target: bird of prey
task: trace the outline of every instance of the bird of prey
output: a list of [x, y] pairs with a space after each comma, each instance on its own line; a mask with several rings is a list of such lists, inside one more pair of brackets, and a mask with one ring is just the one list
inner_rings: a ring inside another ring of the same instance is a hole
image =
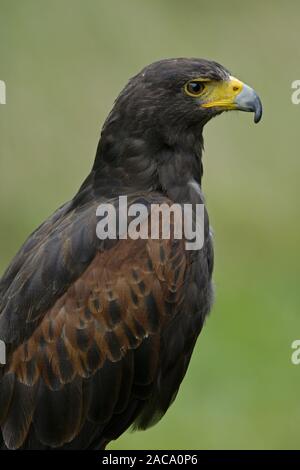
[[135, 429], [145, 429], [159, 420], [165, 413], [174, 399], [185, 374], [197, 339], [212, 304], [213, 249], [207, 213], [205, 209], [204, 242], [200, 250], [187, 250], [184, 238], [100, 238], [96, 234], [98, 207], [105, 202], [116, 206], [119, 196], [127, 195], [128, 203], [161, 204], [205, 204], [201, 188], [202, 172], [203, 127], [209, 120], [225, 111], [238, 110], [254, 112], [254, 121], [259, 122], [262, 112], [261, 102], [254, 90], [234, 77], [220, 64], [209, 60], [178, 58], [158, 61], [146, 67], [130, 80], [118, 97], [102, 129], [93, 167], [77, 193], [31, 234], [6, 270], [0, 282], [0, 339], [6, 344], [6, 364], [0, 366], [0, 449], [103, 449], [132, 425]]

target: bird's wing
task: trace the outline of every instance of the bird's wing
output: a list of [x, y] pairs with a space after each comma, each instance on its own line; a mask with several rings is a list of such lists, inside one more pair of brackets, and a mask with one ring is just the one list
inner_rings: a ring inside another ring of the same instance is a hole
[[95, 208], [91, 204], [81, 212], [67, 211], [48, 229], [42, 228], [43, 233], [35, 234], [36, 243], [26, 242], [29, 249], [21, 251], [16, 262], [18, 268], [1, 300], [0, 330], [2, 335], [12, 346], [0, 383], [0, 420], [4, 442], [8, 448], [17, 448], [27, 442], [27, 446], [59, 446], [72, 441], [85, 448], [103, 431], [107, 439], [124, 431], [137, 415], [143, 402], [149, 395], [160, 360], [160, 343], [163, 333], [182, 305], [187, 268], [187, 258], [183, 240], [118, 240], [108, 249], [99, 249], [95, 235]]
[[0, 339], [4, 340], [7, 345], [13, 347], [32, 332], [43, 316], [56, 300], [83, 271], [93, 259], [97, 248], [95, 231], [96, 217], [96, 207], [90, 205], [78, 211], [70, 209], [70, 203], [61, 208], [43, 224], [29, 237], [15, 257], [1, 279], [0, 284]]
[[16, 277], [19, 271], [23, 266], [26, 260], [34, 250], [38, 247], [40, 243], [44, 243], [46, 238], [55, 228], [67, 212], [70, 206], [70, 203], [66, 203], [61, 207], [30, 235], [8, 267], [0, 280], [0, 309], [5, 299], [5, 294], [10, 285]]

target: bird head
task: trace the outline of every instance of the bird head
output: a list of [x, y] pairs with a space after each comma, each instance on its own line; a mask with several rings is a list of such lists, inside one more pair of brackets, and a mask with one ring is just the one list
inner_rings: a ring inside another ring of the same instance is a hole
[[[103, 127], [93, 168], [99, 178], [106, 174], [102, 167], [108, 166], [110, 177], [114, 174], [113, 168], [124, 168], [115, 178], [112, 183], [117, 187], [123, 184], [129, 186], [134, 181], [142, 187], [155, 187], [153, 180], [158, 172], [157, 168], [170, 161], [172, 171], [178, 170], [174, 155], [184, 159], [186, 170], [194, 165], [201, 167], [201, 161], [203, 145], [203, 137], [202, 133], [204, 125], [214, 117], [226, 111], [239, 110], [254, 113], [254, 122], [261, 120], [262, 110], [261, 100], [253, 89], [230, 74], [228, 70], [218, 63], [202, 59], [190, 59], [181, 58], [161, 60], [150, 64], [130, 80], [118, 97]], [[193, 174], [202, 174], [202, 168], [197, 168]], [[143, 174], [140, 178], [135, 178], [137, 174]], [[165, 173], [171, 173], [169, 167]]]
[[132, 133], [146, 132], [153, 129], [162, 134], [167, 134], [173, 137], [194, 128], [202, 128], [213, 117], [225, 111], [240, 110], [254, 113], [254, 121], [257, 122], [261, 119], [262, 111], [261, 101], [255, 91], [250, 87], [230, 74], [224, 67], [215, 62], [202, 59], [190, 59], [181, 58], [161, 60], [145, 67], [141, 72], [131, 79], [117, 99], [113, 112], [110, 116], [110, 120], [115, 120], [119, 116], [126, 125], [126, 129]]

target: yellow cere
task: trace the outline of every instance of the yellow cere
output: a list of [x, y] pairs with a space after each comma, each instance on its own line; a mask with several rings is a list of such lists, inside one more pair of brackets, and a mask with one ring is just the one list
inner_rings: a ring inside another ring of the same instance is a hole
[[229, 80], [223, 81], [210, 81], [205, 84], [205, 88], [201, 96], [201, 97], [204, 102], [200, 105], [205, 108], [216, 107], [224, 107], [228, 109], [233, 109], [237, 106], [234, 101], [236, 96], [240, 94], [244, 86], [243, 82], [242, 82], [236, 78], [231, 76]]

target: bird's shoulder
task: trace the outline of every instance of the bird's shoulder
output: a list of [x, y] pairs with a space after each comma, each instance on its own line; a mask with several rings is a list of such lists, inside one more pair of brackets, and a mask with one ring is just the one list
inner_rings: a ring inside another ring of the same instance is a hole
[[[85, 282], [89, 282], [89, 276], [96, 266], [100, 270], [105, 266], [106, 271], [120, 277], [133, 265], [133, 260], [144, 269], [145, 265], [151, 261], [156, 267], [155, 276], [160, 277], [160, 257], [164, 255], [164, 261], [167, 267], [169, 260], [164, 253], [172, 246], [177, 254], [181, 244], [167, 241], [162, 242], [147, 240], [100, 240], [96, 233], [97, 221], [97, 209], [103, 202], [112, 204], [118, 210], [118, 198], [104, 199], [95, 197], [83, 204], [77, 206], [70, 202], [60, 208], [36, 230], [32, 234], [26, 241], [8, 267], [0, 282], [0, 319], [1, 337], [7, 344], [17, 344], [32, 334], [48, 311], [65, 295], [76, 292], [76, 281], [82, 284], [82, 275]], [[166, 197], [156, 193], [133, 194], [129, 199], [128, 203], [142, 203], [146, 206], [155, 203], [171, 203]], [[99, 283], [103, 285], [102, 272], [98, 271]]]

